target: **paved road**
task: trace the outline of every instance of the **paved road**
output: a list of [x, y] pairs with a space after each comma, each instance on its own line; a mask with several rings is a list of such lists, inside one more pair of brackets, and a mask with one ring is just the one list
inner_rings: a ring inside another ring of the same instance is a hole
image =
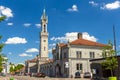
[[81, 78], [77, 79], [73, 78], [49, 78], [47, 77], [43, 78], [39, 78], [26, 76], [12, 76], [8, 77], [0, 77], [0, 80], [10, 80], [10, 77], [14, 77], [14, 80], [91, 80], [89, 79], [85, 79]]

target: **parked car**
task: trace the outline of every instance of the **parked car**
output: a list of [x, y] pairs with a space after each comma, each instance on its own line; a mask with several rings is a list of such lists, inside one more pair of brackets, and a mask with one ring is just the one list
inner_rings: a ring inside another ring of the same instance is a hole
[[90, 72], [85, 72], [84, 74], [84, 78], [91, 78], [91, 76]]
[[37, 72], [36, 77], [40, 77], [44, 78], [46, 75], [43, 73], [38, 73]]
[[75, 78], [81, 78], [80, 72], [76, 72], [75, 74]]
[[6, 74], [5, 73], [1, 73], [0, 75], [2, 76], [6, 76]]
[[24, 73], [25, 76], [30, 76], [32, 74], [30, 73]]

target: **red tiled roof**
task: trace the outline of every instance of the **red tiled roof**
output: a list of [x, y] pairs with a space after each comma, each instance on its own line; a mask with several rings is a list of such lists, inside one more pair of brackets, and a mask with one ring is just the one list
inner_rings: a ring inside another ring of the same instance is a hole
[[96, 42], [95, 42], [88, 40], [82, 39], [78, 39], [69, 43], [72, 45], [78, 45], [91, 46], [95, 46], [102, 47], [107, 46], [107, 45]]
[[49, 59], [44, 62], [46, 63], [52, 63], [53, 61], [53, 59]]
[[27, 62], [35, 62], [39, 59], [37, 58], [40, 58], [40, 56], [36, 57], [35, 58], [31, 60], [27, 60]]
[[65, 46], [67, 44], [61, 43], [60, 42], [58, 46], [61, 47]]
[[31, 60], [27, 60], [27, 62], [35, 62], [37, 61], [33, 59]]

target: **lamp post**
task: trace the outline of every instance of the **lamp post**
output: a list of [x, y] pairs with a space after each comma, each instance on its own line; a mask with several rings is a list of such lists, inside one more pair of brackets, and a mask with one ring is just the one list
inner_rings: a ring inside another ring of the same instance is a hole
[[113, 32], [114, 44], [115, 55], [117, 59], [118, 64], [117, 73], [117, 78], [118, 76], [117, 80], [119, 80], [119, 57], [117, 57], [117, 53], [116, 44], [116, 35], [115, 30], [115, 26], [113, 24]]
[[65, 62], [66, 73], [66, 77], [70, 76], [69, 75], [69, 62]]

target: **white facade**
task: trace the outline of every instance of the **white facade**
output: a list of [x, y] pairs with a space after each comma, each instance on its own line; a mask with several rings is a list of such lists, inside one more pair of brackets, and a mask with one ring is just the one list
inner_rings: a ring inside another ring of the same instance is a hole
[[59, 43], [57, 44], [55, 50], [54, 48], [52, 52], [53, 56], [53, 61], [49, 61], [48, 56], [48, 35], [47, 27], [48, 19], [45, 13], [45, 9], [41, 18], [41, 21], [42, 29], [40, 33], [40, 50], [39, 57], [41, 57], [37, 59], [32, 61], [30, 65], [30, 62], [27, 63], [29, 64], [28, 67], [26, 69], [30, 72], [31, 72], [29, 68], [31, 65], [31, 69], [33, 69], [35, 71], [44, 73], [48, 76], [61, 77], [71, 77], [71, 76], [75, 77], [75, 73], [79, 71], [82, 75], [85, 72], [91, 72], [90, 68], [90, 64], [89, 60], [92, 59], [102, 58], [102, 48], [107, 45], [105, 45], [100, 43], [94, 42], [88, 40], [82, 39], [82, 34], [78, 34], [78, 39], [74, 41], [70, 42], [66, 43], [68, 44]]
[[[68, 60], [69, 64], [69, 74], [74, 76], [75, 74], [75, 72], [79, 71], [81, 73], [87, 72], [91, 72], [90, 68], [90, 64], [89, 60], [91, 59], [90, 56], [90, 52], [94, 52], [95, 53], [94, 57], [95, 56], [94, 58], [101, 58], [102, 56], [102, 51], [100, 47], [85, 46], [77, 46], [79, 47], [75, 46], [77, 47], [73, 46], [75, 47], [70, 47], [69, 50], [69, 62]], [[76, 69], [77, 65], [78, 64], [82, 64], [82, 70], [78, 70]], [[77, 58], [77, 56], [76, 52], [79, 51], [82, 53], [81, 58]]]
[[5, 73], [9, 73], [8, 68], [9, 70], [8, 66], [9, 68], [8, 59], [7, 57], [3, 57], [4, 60], [3, 60], [2, 64], [3, 68], [2, 73], [7, 74]]
[[89, 60], [92, 59], [102, 58], [102, 48], [106, 45], [95, 42], [92, 42], [87, 40], [81, 39], [77, 39], [79, 40], [76, 40], [67, 44], [63, 44], [59, 43], [56, 45], [56, 49], [53, 50], [53, 60], [54, 64], [53, 62], [54, 66], [52, 66], [56, 69], [53, 69], [57, 71], [53, 71], [56, 73], [54, 73], [56, 77], [71, 77], [71, 76], [75, 77], [75, 73], [79, 71], [82, 75], [85, 72], [91, 72], [90, 68], [90, 64]]
[[49, 35], [47, 31], [48, 17], [46, 15], [45, 10], [44, 8], [43, 14], [41, 18], [41, 24], [42, 28], [40, 34], [40, 53], [39, 54], [41, 58], [43, 58], [47, 59], [48, 57], [48, 35]]

